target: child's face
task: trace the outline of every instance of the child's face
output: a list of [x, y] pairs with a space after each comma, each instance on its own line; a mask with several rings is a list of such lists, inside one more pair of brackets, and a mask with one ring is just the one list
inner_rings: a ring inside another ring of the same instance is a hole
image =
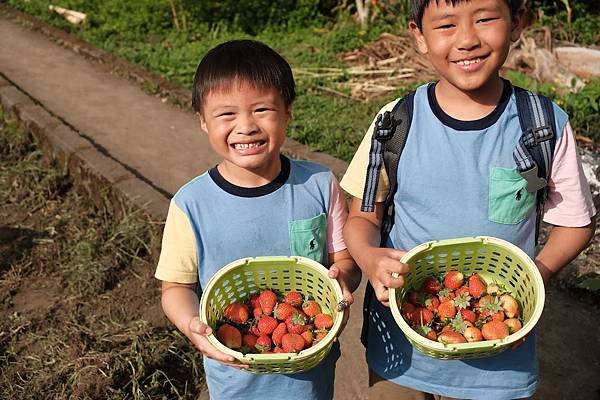
[[229, 86], [218, 88], [212, 91], [206, 96], [200, 117], [201, 127], [208, 133], [208, 137], [212, 147], [223, 159], [223, 165], [230, 177], [243, 177], [249, 171], [256, 175], [268, 178], [274, 178], [280, 171], [280, 149], [285, 140], [285, 133], [291, 118], [291, 108], [286, 106], [280, 93], [274, 88], [258, 88], [243, 82], [235, 82]]
[[474, 0], [460, 2], [453, 6], [442, 0], [438, 2], [432, 0], [424, 12], [421, 30], [414, 21], [410, 23], [410, 29], [414, 34], [420, 51], [428, 55], [433, 65], [440, 75], [440, 79], [446, 81], [463, 92], [475, 91], [482, 88], [491, 81], [499, 78], [498, 72], [507, 57], [511, 41], [518, 40], [521, 31], [520, 14], [512, 16], [506, 0]]

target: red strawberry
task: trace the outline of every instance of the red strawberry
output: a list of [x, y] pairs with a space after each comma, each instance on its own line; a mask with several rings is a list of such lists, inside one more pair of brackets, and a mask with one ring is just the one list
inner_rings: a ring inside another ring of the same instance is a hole
[[316, 329], [328, 329], [332, 327], [333, 325], [333, 321], [332, 317], [328, 314], [321, 313], [321, 314], [316, 315], [314, 321], [314, 325]]
[[482, 278], [478, 274], [474, 274], [469, 277], [468, 281], [468, 285], [469, 293], [472, 297], [477, 299], [481, 297], [486, 291], [486, 285]]
[[274, 346], [273, 353], [285, 353], [285, 352], [281, 347], [277, 346], [275, 348]]
[[252, 295], [251, 295], [248, 301], [249, 308], [253, 309], [259, 306], [260, 306], [258, 299], [259, 299], [259, 295], [260, 294], [256, 293]]
[[328, 332], [329, 331], [323, 330], [317, 330], [315, 334], [315, 339], [314, 339], [316, 343], [320, 341], [327, 336]]
[[253, 316], [256, 318], [264, 314], [260, 306], [258, 306], [253, 309]]
[[262, 353], [271, 349], [272, 344], [271, 340], [268, 335], [264, 334], [262, 334], [257, 338], [256, 342], [255, 347], [258, 351]]
[[422, 305], [423, 299], [424, 296], [422, 292], [412, 291], [411, 290], [408, 294], [408, 301], [413, 304], [413, 305], [418, 306]]
[[424, 302], [424, 306], [429, 310], [435, 313], [437, 313], [437, 309], [440, 304], [440, 300], [435, 296], [433, 295], [429, 295]]
[[455, 296], [458, 297], [462, 295], [468, 295], [470, 296], [469, 288], [467, 285], [463, 285], [455, 291]]
[[296, 291], [289, 291], [284, 297], [284, 302], [292, 306], [293, 307], [299, 307], [302, 305], [303, 299], [302, 294]]
[[417, 326], [422, 325], [428, 325], [433, 319], [433, 314], [430, 310], [426, 308], [420, 307], [415, 310], [412, 314], [412, 319], [413, 323]]
[[505, 294], [500, 297], [500, 302], [505, 313], [508, 318], [514, 318], [519, 316], [519, 306], [515, 298], [508, 294]]
[[291, 333], [299, 334], [303, 332], [307, 329], [306, 325], [307, 321], [304, 313], [300, 311], [296, 310], [285, 321], [288, 332]]
[[258, 300], [261, 307], [265, 315], [271, 315], [277, 302], [277, 297], [275, 293], [269, 290], [265, 290], [260, 293]]
[[466, 343], [467, 341], [463, 335], [457, 332], [456, 332], [449, 330], [439, 334], [437, 340], [442, 343], [445, 344], [451, 344]]
[[282, 348], [286, 353], [289, 352], [298, 353], [304, 348], [305, 342], [304, 338], [299, 334], [289, 333], [282, 336]]
[[403, 303], [401, 308], [401, 312], [404, 318], [407, 322], [411, 322], [412, 320], [412, 316], [415, 311], [417, 307], [411, 303]]
[[471, 310], [462, 308], [464, 309], [462, 309], [459, 310], [464, 320], [473, 323], [476, 321], [477, 317], [475, 312]]
[[438, 294], [439, 301], [442, 302], [454, 299], [456, 296], [457, 295], [453, 291], [448, 288], [443, 288]]
[[435, 277], [431, 276], [428, 276], [423, 282], [421, 288], [424, 292], [431, 294], [436, 294], [442, 289], [441, 284]]
[[285, 323], [281, 321], [277, 326], [274, 331], [273, 331], [271, 336], [274, 343], [279, 346], [281, 343], [281, 339], [283, 335], [287, 333], [287, 328]]
[[464, 336], [468, 343], [469, 342], [475, 342], [483, 340], [483, 337], [481, 332], [477, 327], [472, 326], [468, 327], [467, 327], [463, 333]]
[[445, 286], [446, 287], [452, 290], [455, 290], [459, 288], [463, 285], [464, 280], [464, 276], [461, 272], [457, 271], [450, 271], [445, 274], [443, 281]]
[[257, 337], [256, 335], [249, 333], [248, 334], [244, 334], [242, 338], [242, 342], [244, 346], [250, 348], [250, 349], [254, 348], [256, 343]]
[[266, 315], [262, 317], [261, 317], [259, 321], [258, 322], [258, 328], [261, 334], [270, 334], [274, 331], [278, 324], [278, 321], [274, 318], [270, 316]]
[[285, 321], [294, 311], [294, 307], [287, 303], [278, 303], [275, 308], [274, 312], [274, 316], [279, 320], [281, 321]]
[[247, 305], [236, 302], [233, 302], [227, 306], [224, 310], [224, 316], [232, 322], [240, 324], [244, 324], [248, 320], [249, 316], [249, 311]]
[[490, 340], [503, 339], [509, 335], [509, 328], [504, 322], [498, 321], [492, 321], [485, 323], [482, 327], [481, 331], [483, 336], [486, 340]]
[[307, 300], [307, 301], [303, 303], [302, 307], [303, 313], [304, 311], [306, 315], [311, 318], [316, 316], [317, 314], [321, 313], [321, 308], [319, 304], [316, 301], [312, 300]]
[[217, 332], [217, 336], [218, 340], [226, 346], [232, 349], [239, 349], [242, 344], [242, 336], [239, 330], [233, 326], [228, 324], [223, 324], [218, 328]]
[[520, 330], [522, 328], [522, 324], [520, 320], [515, 318], [505, 319], [504, 323], [509, 327], [509, 331], [511, 334], [516, 332]]
[[309, 330], [306, 331], [301, 334], [305, 342], [305, 346], [303, 347], [307, 348], [311, 346], [313, 342], [313, 335], [311, 331]]
[[254, 336], [259, 336], [261, 333], [258, 327], [258, 321], [259, 321], [261, 316], [260, 315], [250, 327], [249, 329], [249, 333], [256, 335]]
[[437, 340], [437, 335], [435, 331], [430, 327], [429, 326], [421, 325], [422, 326], [418, 326], [415, 330], [421, 335], [429, 339], [434, 341]]
[[438, 315], [439, 315], [441, 319], [446, 319], [453, 318], [456, 314], [456, 308], [454, 305], [453, 300], [448, 300], [450, 301], [445, 301], [441, 303], [438, 307]]

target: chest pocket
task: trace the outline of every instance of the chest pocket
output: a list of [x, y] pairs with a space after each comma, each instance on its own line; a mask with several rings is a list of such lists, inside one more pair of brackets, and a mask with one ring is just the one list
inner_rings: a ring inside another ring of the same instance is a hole
[[326, 217], [324, 213], [308, 219], [288, 221], [290, 247], [291, 255], [303, 256], [314, 260], [318, 262], [324, 262], [324, 257], [326, 230]]
[[503, 224], [516, 224], [523, 221], [534, 207], [536, 198], [534, 193], [531, 193], [526, 190], [527, 182], [515, 169], [511, 169], [498, 167], [493, 167], [490, 172], [489, 193], [489, 204], [488, 217], [490, 221]]

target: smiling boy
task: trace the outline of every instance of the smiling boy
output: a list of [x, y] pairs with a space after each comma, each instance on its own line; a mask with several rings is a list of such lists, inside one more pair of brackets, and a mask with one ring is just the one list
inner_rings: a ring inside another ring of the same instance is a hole
[[[414, 93], [409, 134], [397, 167], [397, 188], [394, 194], [394, 225], [380, 248], [384, 201], [390, 189], [385, 169], [380, 170], [373, 212], [361, 211], [361, 205], [371, 151], [375, 146], [372, 123], [340, 184], [353, 198], [344, 234], [348, 249], [368, 279], [373, 289], [366, 294], [363, 334], [369, 368], [369, 399], [443, 399], [456, 398], [500, 400], [531, 397], [538, 386], [538, 366], [535, 353], [535, 333], [518, 347], [491, 357], [469, 360], [436, 360], [412, 347], [395, 323], [389, 308], [388, 288], [402, 288], [409, 267], [399, 261], [407, 250], [427, 241], [482, 235], [499, 237], [518, 246], [534, 259], [545, 282], [574, 258], [586, 247], [595, 229], [595, 212], [588, 185], [583, 174], [568, 116], [557, 105], [552, 105], [556, 143], [548, 183], [543, 219], [554, 226], [544, 248], [535, 255], [537, 217], [535, 192], [526, 191], [527, 181], [519, 174], [513, 154], [522, 136], [513, 86], [498, 73], [508, 54], [510, 44], [521, 34], [522, 0], [413, 0], [410, 27], [420, 51], [428, 56], [439, 75], [439, 81], [421, 86]], [[396, 101], [385, 106], [380, 112], [391, 111]], [[399, 278], [391, 277], [394, 272], [400, 274]]]
[[297, 398], [319, 400], [330, 400], [333, 396], [335, 365], [340, 353], [337, 342], [322, 362], [310, 370], [294, 374], [254, 374], [246, 372], [234, 358], [216, 349], [206, 338], [213, 330], [200, 322], [196, 287], [204, 288], [218, 270], [236, 259], [260, 256], [305, 256], [330, 267], [329, 276], [338, 279], [346, 301], [352, 303], [352, 292], [360, 282], [361, 274], [345, 247], [342, 230], [347, 214], [347, 206], [336, 179], [329, 169], [311, 162], [289, 159], [280, 153], [291, 117], [295, 86], [290, 66], [281, 56], [263, 43], [250, 40], [238, 40], [224, 43], [210, 50], [201, 61], [194, 76], [193, 107], [213, 149], [221, 158], [219, 164], [183, 186], [172, 199], [165, 225], [161, 253], [155, 276], [162, 281], [162, 306], [165, 314], [204, 356], [204, 370], [211, 399]]

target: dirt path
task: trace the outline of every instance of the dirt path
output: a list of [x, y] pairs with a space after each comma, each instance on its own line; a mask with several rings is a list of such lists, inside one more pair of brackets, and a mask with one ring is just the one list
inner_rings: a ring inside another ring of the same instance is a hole
[[[140, 88], [48, 40], [43, 35], [29, 31], [0, 16], [0, 74], [10, 82], [23, 90], [49, 111], [71, 126], [84, 137], [93, 142], [96, 150], [109, 154], [111, 158], [135, 172], [137, 176], [168, 197], [183, 183], [215, 162], [204, 139], [197, 134], [195, 121], [189, 113], [173, 108], [156, 97], [145, 94]], [[583, 399], [598, 399], [600, 391], [600, 329], [598, 325], [599, 310], [578, 302], [564, 293], [550, 289], [546, 308], [538, 329], [542, 384], [537, 397], [544, 400]], [[336, 400], [363, 399], [366, 385], [366, 369], [364, 361], [364, 351], [358, 340], [360, 329], [362, 292], [358, 292], [350, 323], [341, 339], [343, 357], [338, 365], [336, 385]], [[171, 132], [177, 132], [177, 140], [165, 138], [174, 137]]]

